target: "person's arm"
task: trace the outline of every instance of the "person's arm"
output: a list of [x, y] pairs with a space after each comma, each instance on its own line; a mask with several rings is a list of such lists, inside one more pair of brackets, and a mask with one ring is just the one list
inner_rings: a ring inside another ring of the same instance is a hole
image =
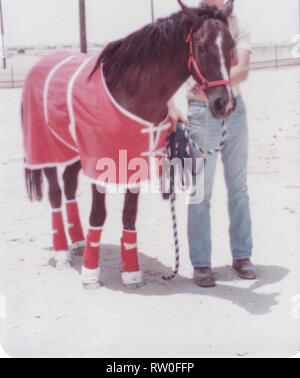
[[250, 68], [251, 44], [251, 37], [249, 29], [247, 25], [237, 18], [233, 18], [232, 25], [236, 27], [237, 34], [235, 37], [236, 46], [234, 51], [233, 56], [232, 64], [230, 74], [231, 81], [233, 86], [237, 85], [247, 80]]
[[187, 115], [188, 108], [187, 97], [186, 88], [185, 84], [184, 84], [169, 101], [168, 104], [169, 117], [170, 117], [172, 125], [172, 131], [176, 133], [177, 125], [177, 121], [181, 121], [187, 126], [188, 122]]
[[251, 51], [244, 49], [237, 49], [233, 60], [236, 62], [232, 67], [230, 73], [231, 82], [233, 86], [237, 85], [246, 80], [247, 80], [250, 68], [250, 61]]

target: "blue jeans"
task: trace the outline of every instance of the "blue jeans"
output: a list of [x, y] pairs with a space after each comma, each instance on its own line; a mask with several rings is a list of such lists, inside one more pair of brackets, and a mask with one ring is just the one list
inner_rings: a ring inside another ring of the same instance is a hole
[[[249, 204], [247, 189], [248, 132], [246, 109], [240, 94], [237, 98], [237, 106], [235, 110], [225, 121], [228, 128], [228, 135], [223, 149], [221, 153], [228, 196], [228, 206], [230, 221], [230, 240], [232, 256], [235, 259], [243, 259], [251, 257], [252, 247], [251, 222]], [[188, 215], [188, 235], [190, 257], [193, 267], [211, 267], [211, 250], [212, 246], [211, 239], [210, 205], [216, 166], [217, 154], [208, 157], [204, 166], [204, 191], [201, 203], [189, 204]], [[206, 149], [213, 149], [219, 145], [221, 132], [220, 121], [212, 117], [210, 111], [206, 122], [207, 103], [200, 101], [192, 100], [189, 104], [189, 125], [191, 137], [197, 144]], [[197, 151], [192, 154], [197, 157]]]

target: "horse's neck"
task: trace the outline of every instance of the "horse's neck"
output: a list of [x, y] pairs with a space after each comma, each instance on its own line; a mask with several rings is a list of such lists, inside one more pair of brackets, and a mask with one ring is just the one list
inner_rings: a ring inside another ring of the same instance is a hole
[[[167, 104], [169, 100], [186, 80], [189, 76], [188, 66], [187, 68], [188, 54], [186, 45], [178, 46], [178, 53], [172, 64], [170, 64], [169, 58], [162, 59], [156, 67], [157, 63], [151, 66], [143, 68], [139, 76], [138, 81], [135, 79], [125, 85], [120, 81], [117, 87], [111, 89], [112, 95], [120, 105], [130, 112], [143, 119], [157, 124], [164, 119], [167, 114]], [[149, 70], [157, 70], [158, 73], [153, 80], [149, 74]]]

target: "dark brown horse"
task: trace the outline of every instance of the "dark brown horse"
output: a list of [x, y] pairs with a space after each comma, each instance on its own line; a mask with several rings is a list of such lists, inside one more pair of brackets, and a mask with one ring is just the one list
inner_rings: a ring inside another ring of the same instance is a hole
[[[199, 8], [190, 8], [184, 5], [178, 0], [183, 10], [146, 26], [123, 39], [111, 43], [103, 50], [90, 74], [90, 81], [102, 70], [111, 96], [118, 105], [135, 116], [156, 125], [166, 118], [168, 111], [167, 103], [177, 90], [191, 75], [202, 85], [209, 100], [210, 109], [215, 117], [222, 119], [228, 116], [234, 108], [234, 100], [228, 83], [231, 58], [234, 43], [229, 32], [227, 20], [229, 11], [225, 9], [222, 13], [215, 8], [205, 5]], [[70, 258], [61, 210], [62, 204], [62, 194], [57, 175], [57, 169], [53, 163], [49, 166], [26, 168], [27, 189], [30, 198], [39, 200], [42, 196], [42, 178], [44, 172], [49, 185], [49, 197], [53, 213], [53, 238], [57, 267], [61, 268], [69, 265]], [[82, 277], [84, 288], [94, 288], [99, 286], [100, 278], [99, 256], [101, 231], [106, 218], [105, 193], [92, 183], [92, 205], [84, 254], [84, 265], [82, 269]], [[125, 195], [123, 214], [122, 258], [123, 266], [122, 280], [125, 286], [136, 287], [143, 285], [143, 277], [139, 267], [137, 251], [137, 237], [135, 227], [139, 194], [128, 189]], [[74, 248], [83, 246], [84, 238], [80, 222], [76, 200], [77, 182], [81, 164], [78, 158], [75, 163], [68, 165], [63, 174], [63, 189], [66, 200], [67, 214], [69, 226], [68, 231]], [[53, 74], [54, 68], [49, 76], [45, 91]], [[26, 117], [26, 103], [23, 103], [24, 113]], [[218, 82], [210, 87], [209, 82]], [[191, 63], [191, 54], [194, 60]]]

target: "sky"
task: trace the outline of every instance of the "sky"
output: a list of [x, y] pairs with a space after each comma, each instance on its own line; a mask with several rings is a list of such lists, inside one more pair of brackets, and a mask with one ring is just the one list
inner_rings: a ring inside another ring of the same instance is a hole
[[[7, 47], [18, 46], [27, 46], [43, 44], [79, 43], [79, 29], [78, 0], [2, 0], [3, 8], [6, 43]], [[293, 35], [299, 32], [299, 6], [300, 0], [235, 0], [237, 12], [242, 20], [247, 23], [251, 31], [253, 44], [285, 43], [290, 42]], [[104, 43], [120, 38], [150, 22], [151, 21], [150, 0], [86, 0], [87, 16], [87, 34], [89, 42]], [[155, 17], [166, 16], [179, 9], [177, 0], [154, 0]], [[199, 0], [184, 0], [187, 5], [194, 6], [198, 4]]]

